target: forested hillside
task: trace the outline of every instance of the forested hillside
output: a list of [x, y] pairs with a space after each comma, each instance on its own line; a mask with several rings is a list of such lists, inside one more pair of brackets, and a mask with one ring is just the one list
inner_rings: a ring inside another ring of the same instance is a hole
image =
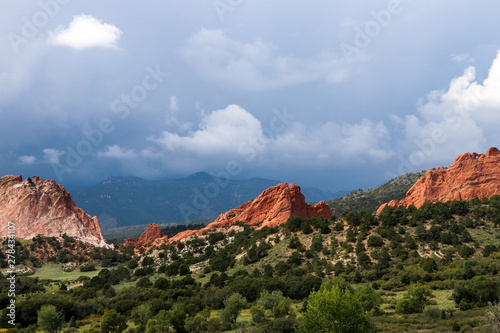
[[[293, 217], [281, 226], [257, 230], [241, 224], [195, 236], [155, 249], [134, 253], [132, 248], [105, 249], [81, 251], [83, 245], [68, 238], [58, 244], [54, 238], [19, 242], [20, 266], [31, 266], [35, 272], [18, 278], [18, 297], [16, 308], [20, 332], [33, 332], [40, 329], [40, 309], [61, 319], [59, 325], [69, 332], [210, 332], [236, 331], [269, 332], [317, 332], [323, 327], [345, 327], [338, 332], [400, 332], [404, 331], [437, 332], [484, 332], [494, 321], [491, 317], [497, 310], [492, 304], [498, 301], [500, 293], [499, 250], [500, 196], [494, 196], [490, 200], [426, 204], [420, 208], [386, 208], [380, 216], [367, 212], [345, 212], [341, 218], [327, 220], [322, 217], [307, 219]], [[2, 293], [0, 299], [4, 321], [8, 303], [6, 278], [2, 278]], [[58, 266], [59, 274], [50, 273], [51, 279], [47, 279], [47, 270]], [[325, 312], [337, 313], [335, 323]], [[8, 328], [8, 322], [2, 321], [2, 327]], [[69, 288], [79, 283], [84, 285]]]

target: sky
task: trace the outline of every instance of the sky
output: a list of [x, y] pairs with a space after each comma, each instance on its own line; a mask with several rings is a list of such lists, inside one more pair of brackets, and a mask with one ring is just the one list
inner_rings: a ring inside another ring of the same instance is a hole
[[201, 171], [236, 179], [257, 177], [275, 179], [330, 191], [376, 187], [399, 175], [451, 164], [463, 152], [485, 152], [490, 146], [500, 146], [500, 19], [500, 3], [493, 1], [468, 2], [461, 0], [417, 1], [406, 0], [332, 1], [263, 0], [151, 1], [40, 0], [36, 1], [0, 1], [0, 174], [18, 174], [53, 179], [69, 188], [90, 186], [109, 176], [135, 176], [151, 179], [174, 179]]

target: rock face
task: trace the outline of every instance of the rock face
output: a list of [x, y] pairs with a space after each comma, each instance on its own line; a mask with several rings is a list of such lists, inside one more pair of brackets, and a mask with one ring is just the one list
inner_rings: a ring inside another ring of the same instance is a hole
[[137, 247], [144, 246], [156, 240], [161, 238], [164, 239], [168, 239], [168, 237], [162, 235], [160, 227], [156, 224], [155, 223], [151, 223], [147, 228], [145, 232], [145, 233], [140, 236], [138, 241], [136, 241], [132, 238], [128, 238], [125, 243], [125, 247], [130, 246]]
[[23, 180], [22, 176], [7, 175], [0, 179], [0, 237], [7, 237], [9, 221], [15, 224], [15, 238], [22, 239], [30, 239], [38, 235], [59, 237], [65, 234], [96, 246], [106, 246], [97, 217], [92, 217], [87, 214], [73, 202], [69, 193], [60, 185], [51, 179], [47, 181], [35, 176], [31, 179]]
[[324, 201], [318, 203], [314, 207], [306, 203], [304, 195], [300, 191], [299, 185], [282, 183], [266, 190], [255, 199], [227, 212], [220, 215], [214, 222], [209, 225], [215, 228], [228, 226], [240, 221], [248, 225], [264, 227], [264, 226], [273, 227], [285, 223], [289, 217], [293, 215], [305, 218], [313, 217], [322, 215], [329, 219], [330, 215], [330, 210]]
[[438, 168], [434, 170], [428, 170], [424, 176], [420, 178], [408, 192], [405, 198], [399, 202], [393, 201], [383, 204], [377, 211], [377, 215], [387, 206], [391, 206], [396, 208], [400, 206], [408, 207], [412, 204], [418, 208], [425, 203], [439, 201], [443, 202], [457, 200], [470, 200], [474, 198], [488, 198], [496, 194], [500, 194], [500, 151], [494, 147], [490, 147], [486, 154], [470, 153], [465, 153], [456, 158], [448, 169]]
[[285, 223], [289, 217], [293, 215], [305, 218], [320, 216], [330, 218], [331, 214], [329, 207], [323, 200], [314, 206], [307, 204], [299, 186], [294, 184], [281, 183], [264, 191], [257, 197], [251, 201], [220, 215], [216, 220], [200, 230], [188, 230], [180, 233], [169, 239], [170, 243], [190, 236], [196, 234], [201, 234], [205, 230], [210, 230], [230, 226], [237, 222], [242, 222], [247, 225], [259, 227], [267, 226], [272, 227]]
[[130, 237], [125, 241], [124, 246], [126, 247], [130, 246], [134, 247], [138, 247], [138, 240], [137, 242], [134, 238]]
[[147, 228], [145, 233], [140, 236], [139, 239], [139, 243], [142, 244], [146, 244], [157, 239], [162, 237], [162, 234], [160, 228], [157, 224], [151, 223]]

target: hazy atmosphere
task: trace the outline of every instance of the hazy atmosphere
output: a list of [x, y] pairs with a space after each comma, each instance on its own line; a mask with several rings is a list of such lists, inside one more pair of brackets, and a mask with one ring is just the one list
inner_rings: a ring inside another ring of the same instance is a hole
[[46, 0], [23, 2], [3, 1], [0, 5], [0, 173], [53, 179], [67, 187], [79, 187], [93, 184], [110, 175], [131, 175], [151, 179], [167, 179], [186, 176], [199, 171], [230, 174], [234, 179], [255, 177], [270, 178], [333, 191], [372, 187], [407, 172], [449, 165], [457, 155], [467, 151], [485, 152], [489, 146], [499, 146], [500, 94], [500, 19], [500, 4], [493, 1], [477, 4], [464, 1], [313, 1], [216, 0], [193, 3], [182, 1], [90, 1]]

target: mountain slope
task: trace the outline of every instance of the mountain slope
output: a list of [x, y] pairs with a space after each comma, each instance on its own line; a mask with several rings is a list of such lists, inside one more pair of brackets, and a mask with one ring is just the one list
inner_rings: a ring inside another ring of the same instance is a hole
[[337, 191], [333, 192], [329, 191], [323, 191], [319, 189], [315, 188], [303, 188], [301, 191], [304, 196], [309, 203], [315, 203], [317, 202], [331, 200], [340, 198], [350, 193], [349, 191]]
[[[277, 180], [263, 179], [228, 180], [224, 178], [214, 177], [207, 173], [200, 172], [188, 177], [179, 179], [152, 181], [134, 177], [108, 177], [100, 183], [86, 189], [73, 191], [72, 195], [75, 202], [90, 214], [98, 216], [100, 222], [103, 229], [152, 223], [177, 222], [196, 219], [209, 219], [214, 220], [218, 215], [242, 204], [256, 197], [264, 190], [282, 182]], [[341, 195], [337, 193], [325, 192], [317, 189], [306, 189], [304, 192], [307, 202], [317, 202], [334, 198]]]
[[356, 190], [341, 198], [327, 201], [334, 214], [338, 216], [345, 211], [358, 211], [365, 210], [375, 212], [380, 205], [391, 200], [400, 200], [404, 198], [407, 192], [415, 183], [419, 178], [425, 174], [425, 170], [417, 173], [409, 173], [398, 177], [390, 181], [383, 185], [367, 190]]
[[[214, 220], [218, 215], [242, 204], [256, 197], [264, 190], [280, 183], [282, 181], [258, 178], [241, 180], [228, 180], [224, 178], [217, 177], [201, 172], [185, 178], [170, 180], [151, 181], [136, 177], [108, 177], [100, 183], [86, 189], [73, 191], [72, 195], [75, 202], [87, 212], [98, 217], [103, 229], [152, 223], [177, 222], [196, 219], [209, 219]], [[308, 202], [315, 202], [331, 199], [340, 195], [339, 193], [324, 192], [317, 189], [306, 189], [304, 193]]]
[[[102, 233], [106, 241], [107, 240], [125, 239], [130, 237], [137, 238], [146, 231], [148, 224], [141, 224], [139, 225], [127, 226], [107, 229], [103, 229]], [[212, 219], [202, 219], [200, 220], [192, 220], [179, 223], [172, 222], [168, 223], [160, 223], [158, 224], [164, 233], [170, 236], [172, 236], [178, 232], [189, 229], [196, 229], [192, 226], [203, 226], [213, 221]], [[176, 232], [174, 231], [179, 230]]]
[[194, 219], [212, 219], [222, 212], [249, 200], [259, 194], [263, 189], [276, 185], [279, 181], [263, 179], [239, 180], [233, 180], [229, 181], [223, 178], [213, 177], [206, 173], [198, 173], [189, 177], [171, 180], [150, 181], [136, 177], [108, 177], [100, 183], [87, 189], [73, 192], [74, 201], [81, 207], [90, 213], [96, 215], [100, 220], [103, 228], [109, 228], [142, 224], [154, 222], [177, 222]]

